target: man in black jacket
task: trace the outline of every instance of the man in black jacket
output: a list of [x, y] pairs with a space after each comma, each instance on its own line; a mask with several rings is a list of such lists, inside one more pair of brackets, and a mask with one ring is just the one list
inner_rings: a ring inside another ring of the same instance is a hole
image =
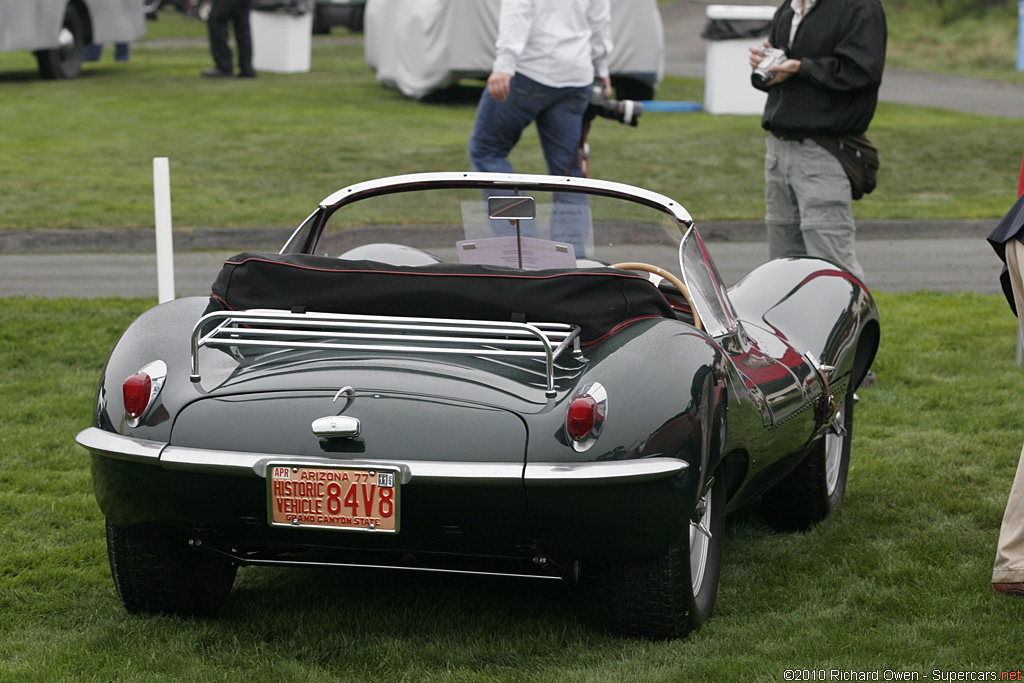
[[765, 164], [766, 190], [766, 221], [770, 259], [801, 255], [821, 257], [839, 264], [863, 281], [863, 272], [854, 251], [855, 227], [851, 210], [853, 196], [849, 177], [834, 152], [843, 136], [862, 136], [874, 115], [884, 64], [887, 36], [886, 18], [879, 0], [786, 0], [773, 16], [768, 39], [763, 46], [750, 47], [750, 67], [756, 68], [764, 56], [764, 47], [782, 48], [787, 58], [769, 69], [772, 75], [766, 83], [752, 82], [768, 94], [761, 126], [769, 131]]

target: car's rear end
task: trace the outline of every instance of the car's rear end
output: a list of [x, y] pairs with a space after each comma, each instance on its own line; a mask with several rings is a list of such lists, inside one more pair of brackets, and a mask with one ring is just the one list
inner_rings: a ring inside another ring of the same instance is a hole
[[[640, 495], [649, 481], [681, 474], [687, 466], [673, 453], [649, 452], [641, 445], [690, 403], [690, 362], [678, 363], [678, 388], [663, 410], [627, 405], [651, 385], [631, 386], [654, 349], [678, 347], [679, 324], [648, 281], [633, 275], [578, 272], [521, 277], [530, 292], [566, 287], [600, 293], [603, 284], [621, 293], [634, 287], [650, 301], [636, 296], [614, 316], [602, 320], [606, 305], [587, 306], [577, 298], [576, 308], [587, 327], [544, 321], [534, 323], [266, 310], [214, 311], [200, 318], [197, 304], [187, 306], [195, 324], [190, 338], [137, 340], [156, 329], [180, 327], [184, 302], [169, 311], [180, 319], [159, 324], [159, 308], [147, 315], [111, 359], [101, 396], [125, 394], [127, 382], [154, 364], [149, 355], [161, 355], [160, 392], [131, 416], [126, 402], [102, 400], [96, 428], [80, 440], [144, 439], [150, 449], [138, 457], [101, 457], [97, 466], [101, 506], [117, 525], [161, 520], [216, 531], [239, 547], [243, 536], [259, 543], [276, 543], [297, 531], [370, 532], [375, 540], [363, 542], [350, 532], [312, 545], [351, 545], [451, 553], [468, 543], [477, 555], [526, 553], [532, 561], [543, 545], [573, 546], [574, 555], [608, 555], [630, 548], [628, 539], [581, 546], [571, 540], [591, 535], [569, 521], [607, 513], [595, 491], [606, 485], [637, 485], [631, 506], [652, 517], [667, 504], [649, 492]], [[466, 268], [446, 278], [433, 271], [369, 276], [427, 281], [411, 287], [441, 298], [446, 280], [480, 277], [471, 289], [484, 289], [489, 275], [474, 276]], [[233, 273], [233, 282], [251, 292], [246, 278], [263, 279], [263, 268], [249, 274]], [[320, 277], [368, 276], [358, 267], [352, 272], [318, 271]], [[122, 473], [130, 460], [144, 466], [129, 478]], [[616, 523], [594, 525], [606, 539]], [[608, 399], [623, 402], [607, 414]], [[93, 446], [93, 450], [109, 454], [117, 448]]]
[[[592, 568], [662, 553], [690, 529], [705, 491], [712, 421], [722, 415], [707, 399], [724, 367], [721, 354], [647, 278], [589, 260], [593, 245], [631, 244], [643, 253], [672, 252], [674, 244], [611, 220], [609, 237], [581, 241], [580, 268], [527, 269], [473, 262], [402, 265], [359, 258], [348, 252], [322, 256], [324, 241], [298, 233], [292, 242], [319, 253], [241, 254], [226, 263], [209, 299], [182, 299], [150, 309], [127, 330], [110, 356], [99, 391], [94, 425], [77, 438], [92, 453], [96, 497], [106, 517], [114, 579], [129, 610], [197, 613], [211, 610], [227, 593], [236, 567], [248, 565], [355, 565], [523, 575], [577, 580]], [[374, 254], [408, 256], [408, 244], [375, 245]], [[442, 205], [421, 202], [407, 205], [429, 214]], [[361, 226], [345, 226], [340, 237], [350, 240]], [[315, 213], [305, 228], [322, 230]], [[455, 210], [465, 214], [465, 194]]]

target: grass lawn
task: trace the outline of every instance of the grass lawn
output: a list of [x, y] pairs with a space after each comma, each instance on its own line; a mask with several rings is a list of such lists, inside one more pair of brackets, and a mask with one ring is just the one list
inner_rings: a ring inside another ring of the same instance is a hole
[[[1014, 365], [1015, 323], [1001, 296], [918, 294], [878, 295], [883, 339], [876, 364], [880, 386], [860, 392], [847, 500], [839, 514], [805, 534], [776, 534], [750, 509], [729, 518], [720, 593], [714, 619], [686, 641], [654, 642], [613, 637], [576, 620], [569, 588], [547, 582], [308, 569], [242, 569], [226, 611], [209, 620], [129, 616], [118, 602], [107, 565], [102, 517], [92, 496], [88, 457], [72, 438], [90, 423], [95, 389], [107, 353], [129, 321], [156, 302], [143, 300], [0, 299], [0, 678], [5, 681], [573, 681], [786, 680], [786, 670], [910, 673], [945, 681], [962, 672], [1017, 672], [1021, 667], [1020, 630], [1024, 601], [992, 595], [988, 585], [999, 523], [1024, 435], [1015, 409], [1023, 372]], [[0, 55], [0, 229], [152, 226], [152, 157], [170, 157], [175, 226], [293, 226], [323, 197], [346, 184], [391, 173], [467, 168], [465, 146], [476, 108], [472, 95], [424, 105], [378, 87], [363, 61], [360, 38], [341, 31], [314, 40], [312, 72], [227, 82], [198, 78], [210, 60], [200, 24], [166, 11], [125, 65], [107, 55], [75, 82], [41, 82], [28, 54]], [[882, 104], [870, 133], [883, 152], [879, 189], [854, 207], [859, 218], [996, 218], [1014, 199], [1022, 149], [1020, 121]], [[763, 136], [757, 117], [647, 114], [633, 130], [603, 120], [593, 125], [593, 175], [642, 185], [680, 199], [698, 221], [763, 217]], [[920, 46], [902, 50], [899, 38], [918, 25], [890, 12], [891, 54], [911, 68], [926, 63]], [[701, 100], [700, 80], [668, 78], [660, 99]], [[543, 167], [537, 141], [527, 138], [512, 157], [524, 173]], [[954, 28], [935, 23], [929, 39], [938, 42]], [[947, 50], [933, 62], [957, 70]], [[984, 67], [1013, 81], [1003, 63]]]
[[[262, 74], [256, 79], [201, 79], [198, 73], [211, 64], [203, 24], [166, 9], [125, 64], [115, 63], [109, 52], [75, 81], [49, 82], [37, 78], [34, 59], [27, 53], [0, 53], [0, 150], [0, 229], [141, 227], [153, 224], [152, 158], [169, 157], [175, 227], [289, 227], [297, 225], [322, 198], [349, 183], [401, 172], [467, 170], [466, 145], [475, 113], [478, 90], [467, 88], [447, 100], [421, 104], [378, 86], [364, 59], [361, 36], [340, 31], [313, 39], [312, 70], [305, 74]], [[854, 206], [856, 218], [997, 218], [1014, 201], [1023, 147], [1020, 121], [883, 103], [869, 132], [883, 155], [877, 191]], [[758, 116], [646, 113], [636, 129], [596, 120], [590, 135], [593, 177], [637, 184], [680, 200], [698, 222], [726, 219], [762, 220], [764, 137]], [[668, 77], [658, 92], [659, 99], [702, 101], [703, 80]], [[544, 166], [533, 127], [511, 156], [518, 171], [541, 172]]]
[[576, 681], [783, 680], [786, 669], [919, 672], [1017, 671], [1021, 664], [1019, 640], [1024, 601], [992, 595], [988, 586], [999, 522], [1024, 435], [1016, 411], [1007, 409], [1007, 398], [1018, 393], [1023, 372], [1013, 364], [1016, 326], [1001, 296], [917, 294], [878, 296], [884, 341], [875, 367], [881, 384], [859, 395], [848, 496], [839, 514], [805, 534], [774, 534], [751, 509], [729, 520], [717, 614], [687, 641], [653, 642], [612, 637], [576, 620], [571, 590], [557, 583], [329, 570], [243, 569], [225, 613], [208, 620], [129, 616], [116, 598], [105, 555], [102, 517], [92, 497], [88, 458], [72, 437], [89, 423], [95, 386], [106, 354], [127, 322], [154, 302], [149, 300], [79, 300], [0, 299], [0, 518], [0, 681], [371, 681]]
[[884, 1], [890, 38], [887, 53], [887, 65], [898, 67], [998, 80], [1014, 83], [1024, 83], [1024, 73], [1016, 70], [1018, 27], [1017, 2], [989, 3], [996, 6], [963, 14], [954, 21], [944, 14], [956, 3], [942, 2], [919, 2], [915, 0]]

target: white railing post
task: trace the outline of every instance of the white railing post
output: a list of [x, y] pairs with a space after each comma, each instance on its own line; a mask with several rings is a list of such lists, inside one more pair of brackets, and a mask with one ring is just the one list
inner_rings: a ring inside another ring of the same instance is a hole
[[175, 299], [174, 267], [169, 170], [168, 158], [164, 157], [153, 158], [154, 198], [157, 268], [158, 302], [163, 303]]

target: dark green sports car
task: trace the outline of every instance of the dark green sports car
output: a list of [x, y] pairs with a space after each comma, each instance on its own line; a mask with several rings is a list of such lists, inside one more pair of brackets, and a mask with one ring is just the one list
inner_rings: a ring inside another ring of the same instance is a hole
[[95, 493], [107, 523], [107, 542], [115, 586], [128, 611], [208, 614], [226, 598], [240, 566], [364, 566], [556, 578], [577, 585], [611, 629], [654, 638], [680, 637], [710, 618], [717, 593], [725, 512], [755, 501], [778, 528], [806, 529], [839, 506], [846, 487], [855, 391], [871, 365], [880, 337], [876, 307], [865, 285], [835, 264], [807, 257], [768, 262], [727, 290], [685, 208], [663, 195], [612, 182], [548, 176], [432, 172], [352, 184], [325, 199], [277, 253], [243, 253], [226, 261], [209, 297], [174, 300], [145, 312], [127, 329], [111, 353], [100, 381], [93, 424], [76, 437], [91, 454]]

